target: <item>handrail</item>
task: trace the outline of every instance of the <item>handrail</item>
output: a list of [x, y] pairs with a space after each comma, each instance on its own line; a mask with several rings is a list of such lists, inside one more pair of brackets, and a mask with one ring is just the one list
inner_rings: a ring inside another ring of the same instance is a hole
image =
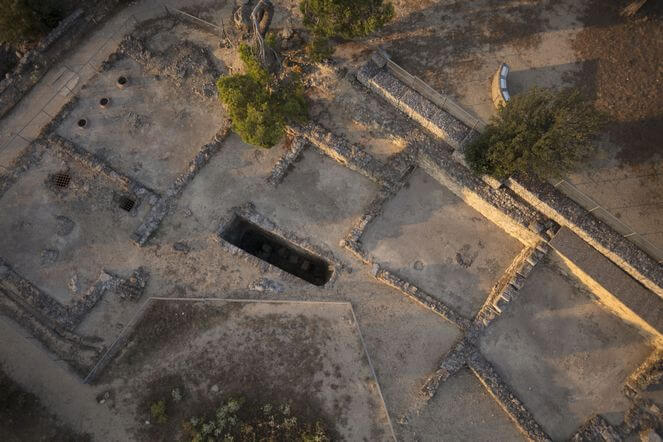
[[481, 131], [485, 128], [486, 124], [479, 118], [472, 115], [448, 97], [439, 93], [420, 78], [411, 74], [392, 60], [384, 50], [379, 49], [381, 55], [385, 58], [387, 67], [398, 79], [447, 112], [465, 124], [467, 127]]

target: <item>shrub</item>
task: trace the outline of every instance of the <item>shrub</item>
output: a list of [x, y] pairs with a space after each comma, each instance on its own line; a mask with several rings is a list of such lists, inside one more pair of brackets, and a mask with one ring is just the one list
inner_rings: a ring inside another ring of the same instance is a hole
[[486, 128], [465, 150], [465, 157], [472, 170], [480, 174], [487, 174], [503, 180], [516, 172], [535, 175], [541, 178], [560, 176], [573, 170], [593, 153], [595, 149], [592, 142], [603, 122], [603, 116], [576, 90], [569, 89], [559, 92], [541, 89], [533, 89], [525, 93], [513, 97], [506, 106], [499, 109], [497, 114]]
[[320, 62], [329, 58], [330, 58], [333, 53], [333, 49], [328, 39], [324, 37], [314, 36], [308, 44], [306, 48], [308, 57], [313, 62]]
[[164, 400], [160, 400], [151, 404], [150, 409], [150, 413], [153, 420], [159, 424], [165, 424], [168, 420], [166, 412], [166, 404]]
[[288, 403], [277, 406], [270, 404], [247, 404], [243, 398], [234, 398], [226, 401], [220, 405], [212, 416], [206, 418], [196, 417], [191, 418], [183, 424], [184, 433], [194, 442], [231, 440], [240, 442], [257, 441], [274, 441], [327, 442], [331, 439], [322, 423], [318, 421], [312, 424], [303, 423], [297, 417], [292, 415]]
[[245, 73], [220, 77], [217, 83], [219, 97], [228, 111], [232, 122], [233, 128], [245, 142], [264, 148], [272, 147], [281, 139], [287, 122], [304, 122], [307, 118], [307, 103], [302, 86], [298, 79], [285, 79], [279, 80], [264, 69], [250, 47], [245, 45], [240, 45], [240, 55], [245, 67]]
[[310, 61], [318, 62], [329, 58], [334, 51], [328, 39], [338, 37], [349, 39], [367, 36], [380, 29], [394, 17], [394, 9], [392, 4], [383, 0], [301, 0], [300, 9], [304, 17], [304, 25], [310, 30], [313, 35], [307, 46], [307, 51]]
[[391, 3], [380, 0], [302, 0], [299, 5], [304, 18], [304, 25], [316, 35], [324, 38], [339, 37], [349, 39], [366, 36], [380, 29], [394, 17], [394, 9]]
[[18, 43], [28, 40], [35, 40], [56, 26], [63, 16], [63, 12], [56, 0], [0, 0], [0, 42]]

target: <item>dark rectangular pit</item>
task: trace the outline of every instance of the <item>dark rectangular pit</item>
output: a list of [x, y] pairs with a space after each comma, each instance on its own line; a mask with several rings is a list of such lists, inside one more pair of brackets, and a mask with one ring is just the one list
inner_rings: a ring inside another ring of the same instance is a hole
[[236, 216], [230, 224], [224, 228], [220, 235], [223, 239], [248, 253], [312, 284], [322, 286], [328, 282], [332, 275], [332, 270], [328, 262], [296, 245], [291, 243], [279, 236], [265, 230], [240, 216]]

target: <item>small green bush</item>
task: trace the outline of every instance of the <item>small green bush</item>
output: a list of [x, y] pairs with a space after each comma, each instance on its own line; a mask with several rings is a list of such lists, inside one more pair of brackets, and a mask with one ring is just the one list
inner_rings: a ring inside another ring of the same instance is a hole
[[195, 417], [188, 419], [182, 426], [185, 433], [192, 442], [225, 441], [247, 442], [252, 441], [285, 441], [308, 442], [327, 442], [331, 439], [322, 423], [318, 421], [312, 424], [303, 423], [295, 416], [291, 414], [290, 407], [287, 403], [276, 406], [269, 404], [258, 405], [254, 404], [247, 404], [243, 398], [234, 398], [226, 401], [218, 407], [213, 415], [205, 418]]
[[150, 413], [152, 418], [155, 422], [159, 424], [163, 424], [167, 423], [168, 419], [166, 412], [166, 404], [164, 400], [160, 400], [151, 404], [150, 409]]
[[535, 175], [541, 178], [546, 178], [563, 175], [576, 169], [581, 162], [591, 156], [595, 149], [593, 141], [604, 120], [603, 116], [576, 90], [569, 89], [558, 92], [536, 88], [512, 98], [507, 105], [499, 109], [497, 114], [481, 134], [465, 148], [465, 158], [472, 170], [479, 174], [487, 174], [503, 180], [516, 172]]
[[338, 37], [349, 39], [367, 36], [380, 29], [394, 17], [394, 9], [392, 4], [383, 0], [302, 0], [299, 5], [304, 18], [304, 25], [317, 36], [329, 38]]
[[63, 11], [56, 0], [0, 0], [0, 42], [7, 42], [13, 44], [37, 39], [49, 31], [56, 26], [63, 16]]
[[245, 142], [264, 148], [272, 147], [282, 138], [286, 124], [290, 122], [304, 123], [307, 118], [307, 101], [305, 97], [303, 88], [298, 79], [287, 79], [279, 80], [264, 69], [250, 47], [245, 45], [240, 45], [240, 55], [245, 67], [245, 73], [220, 77], [217, 83], [219, 97], [228, 111], [232, 122], [233, 128]]
[[320, 62], [330, 58], [333, 53], [333, 49], [328, 39], [324, 37], [314, 36], [307, 45], [306, 49], [309, 59], [313, 62]]

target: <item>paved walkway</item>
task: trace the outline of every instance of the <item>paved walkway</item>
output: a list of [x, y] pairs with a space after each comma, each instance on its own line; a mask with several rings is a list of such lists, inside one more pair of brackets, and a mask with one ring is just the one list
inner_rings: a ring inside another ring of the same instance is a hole
[[28, 145], [32, 141], [36, 138], [42, 129], [60, 110], [71, 98], [73, 94], [95, 74], [103, 61], [116, 50], [123, 37], [135, 27], [137, 23], [164, 14], [165, 10], [164, 6], [181, 8], [204, 2], [192, 0], [165, 0], [161, 2], [143, 0], [123, 9], [105, 22], [94, 32], [90, 34], [58, 63], [52, 67], [33, 89], [0, 121], [0, 171], [7, 169]]

